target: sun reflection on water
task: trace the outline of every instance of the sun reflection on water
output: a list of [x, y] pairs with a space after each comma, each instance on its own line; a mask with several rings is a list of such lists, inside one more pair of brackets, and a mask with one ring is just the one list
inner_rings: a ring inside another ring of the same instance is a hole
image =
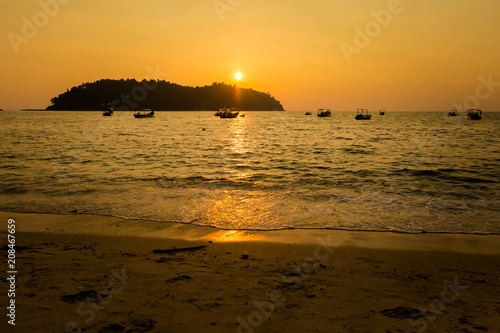
[[255, 226], [260, 221], [264, 219], [269, 220], [273, 219], [272, 205], [269, 200], [264, 199], [267, 195], [261, 191], [257, 192], [227, 191], [223, 191], [218, 193], [217, 197], [213, 198], [214, 200], [207, 202], [205, 214], [205, 218], [210, 224], [222, 221], [231, 224], [231, 227], [244, 228], [250, 228]]
[[246, 134], [246, 118], [238, 117], [231, 125], [231, 131], [233, 136], [232, 141], [232, 145], [231, 150], [236, 153], [240, 154], [244, 154], [248, 151], [244, 145], [244, 141]]
[[201, 192], [198, 198], [192, 200], [184, 206], [182, 217], [184, 221], [192, 221], [197, 224], [217, 226], [220, 228], [235, 229], [259, 229], [262, 225], [268, 228], [279, 227], [282, 218], [288, 218], [293, 212], [289, 209], [285, 209], [286, 205], [283, 202], [283, 198], [279, 197], [275, 194], [262, 191], [220, 190]]

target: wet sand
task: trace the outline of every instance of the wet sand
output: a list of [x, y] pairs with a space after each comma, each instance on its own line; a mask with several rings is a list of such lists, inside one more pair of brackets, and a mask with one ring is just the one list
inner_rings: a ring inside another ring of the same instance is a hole
[[[227, 231], [177, 224], [146, 221], [128, 221], [115, 218], [80, 215], [25, 214], [0, 212], [3, 252], [7, 252], [5, 235], [8, 218], [16, 221], [16, 319], [15, 331], [4, 314], [0, 332], [293, 332], [500, 332], [500, 236], [431, 234], [410, 235], [406, 234], [312, 230], [293, 230], [270, 232]], [[2, 308], [6, 307], [10, 299], [7, 295], [10, 284], [4, 267], [2, 283]]]

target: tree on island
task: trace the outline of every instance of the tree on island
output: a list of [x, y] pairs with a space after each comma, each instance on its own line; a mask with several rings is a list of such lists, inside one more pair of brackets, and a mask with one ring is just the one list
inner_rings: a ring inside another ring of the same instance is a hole
[[239, 87], [222, 83], [214, 83], [209, 86], [198, 87], [183, 86], [173, 83], [164, 81], [146, 80], [138, 81], [134, 79], [120, 80], [103, 79], [95, 82], [82, 84], [77, 87], [73, 87], [60, 95], [51, 99], [52, 105], [48, 106], [46, 110], [104, 110], [109, 107], [119, 111], [135, 110], [139, 108], [169, 111], [216, 110], [225, 107], [236, 107], [243, 111], [266, 111], [270, 110], [283, 111], [282, 104], [268, 93], [260, 92], [252, 89]]

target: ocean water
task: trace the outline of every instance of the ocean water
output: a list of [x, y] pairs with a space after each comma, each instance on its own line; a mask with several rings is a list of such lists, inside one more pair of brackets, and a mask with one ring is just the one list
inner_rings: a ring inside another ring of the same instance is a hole
[[220, 119], [211, 112], [159, 112], [153, 119], [134, 119], [131, 112], [118, 112], [112, 117], [104, 117], [98, 112], [31, 112], [9, 111], [0, 113], [0, 210], [18, 212], [67, 213], [106, 215], [131, 219], [181, 222], [227, 229], [251, 229], [318, 228], [407, 232], [500, 233], [500, 113], [484, 113], [481, 121], [470, 121], [462, 113], [457, 117], [447, 117], [445, 112], [387, 112], [384, 117], [374, 113], [371, 121], [356, 121], [353, 112], [334, 112], [331, 118], [306, 117], [303, 112], [245, 112], [245, 117], [234, 119]]

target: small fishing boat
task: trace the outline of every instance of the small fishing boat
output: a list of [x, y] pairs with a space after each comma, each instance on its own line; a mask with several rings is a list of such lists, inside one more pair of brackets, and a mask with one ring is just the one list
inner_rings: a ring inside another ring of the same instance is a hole
[[113, 116], [114, 114], [114, 110], [112, 108], [108, 108], [103, 112], [103, 116]]
[[372, 116], [369, 114], [367, 109], [357, 109], [357, 115], [355, 117], [356, 120], [370, 120]]
[[239, 109], [237, 108], [225, 108], [218, 111], [222, 113], [220, 113], [220, 118], [237, 118], [239, 114]]
[[450, 116], [458, 116], [457, 110], [456, 107], [452, 107], [454, 108], [450, 110], [449, 111], [447, 115]]
[[481, 120], [482, 118], [482, 110], [478, 109], [468, 109], [467, 112], [467, 117], [472, 120]]
[[134, 115], [135, 118], [150, 118], [154, 117], [154, 110], [148, 109], [140, 109], [142, 110], [137, 110], [139, 111], [135, 114]]
[[312, 115], [312, 113], [310, 112], [306, 112], [305, 115]]
[[330, 109], [318, 109], [317, 114], [318, 117], [331, 117], [331, 113], [332, 114]]
[[385, 115], [385, 109], [381, 109], [380, 111], [379, 109], [379, 115]]

